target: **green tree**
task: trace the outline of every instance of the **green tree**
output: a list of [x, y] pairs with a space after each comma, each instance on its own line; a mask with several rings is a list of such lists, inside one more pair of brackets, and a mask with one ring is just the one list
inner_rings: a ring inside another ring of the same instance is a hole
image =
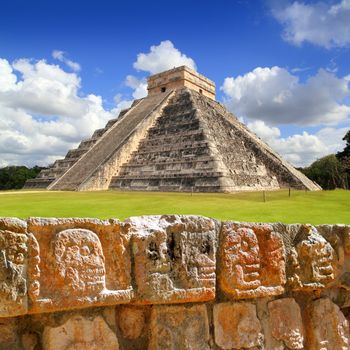
[[334, 154], [331, 154], [321, 158], [314, 162], [308, 167], [301, 169], [302, 172], [312, 180], [318, 183], [323, 189], [349, 188], [348, 177], [345, 167], [338, 159]]
[[341, 162], [348, 176], [349, 182], [350, 180], [350, 129], [343, 138], [344, 141], [346, 141], [346, 144], [344, 150], [336, 154], [337, 159]]
[[22, 188], [26, 180], [31, 178], [35, 178], [39, 172], [44, 168], [36, 166], [32, 168], [28, 168], [24, 166], [7, 166], [9, 167], [0, 168], [0, 190], [18, 189]]

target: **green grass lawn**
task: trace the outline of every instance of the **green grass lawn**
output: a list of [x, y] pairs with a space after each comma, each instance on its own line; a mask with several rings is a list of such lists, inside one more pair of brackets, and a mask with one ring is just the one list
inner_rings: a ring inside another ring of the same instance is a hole
[[116, 217], [122, 220], [129, 216], [157, 214], [197, 214], [216, 218], [243, 221], [250, 221], [296, 223], [310, 223], [314, 224], [327, 223], [341, 223], [350, 224], [350, 191], [341, 190], [313, 192], [291, 191], [291, 197], [288, 196], [288, 191], [266, 192], [266, 202], [263, 202], [263, 192], [223, 194], [156, 193], [107, 191], [95, 192], [80, 192], [16, 191], [0, 192], [0, 216], [13, 216], [23, 218], [31, 216], [56, 217], [86, 217], [109, 218]]

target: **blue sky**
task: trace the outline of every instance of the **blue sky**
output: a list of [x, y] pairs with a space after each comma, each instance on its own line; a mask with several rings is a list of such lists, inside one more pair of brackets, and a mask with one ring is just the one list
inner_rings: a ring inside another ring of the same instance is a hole
[[11, 164], [44, 165], [64, 156], [68, 149], [77, 145], [80, 139], [89, 136], [95, 128], [102, 127], [134, 98], [142, 97], [145, 92], [145, 76], [179, 64], [188, 64], [217, 83], [217, 99], [225, 103], [231, 111], [294, 165], [305, 165], [326, 154], [335, 152], [343, 147], [342, 138], [350, 124], [350, 0], [318, 1], [232, 1], [227, 0], [209, 1], [180, 0], [175, 2], [153, 1], [41, 1], [3, 0], [0, 21], [0, 166]]

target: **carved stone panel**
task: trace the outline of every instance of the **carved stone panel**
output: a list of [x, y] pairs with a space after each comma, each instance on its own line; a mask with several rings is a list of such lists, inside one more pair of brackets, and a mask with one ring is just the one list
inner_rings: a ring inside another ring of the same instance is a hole
[[41, 219], [31, 218], [29, 222], [28, 228], [32, 234], [31, 241], [31, 258], [29, 262], [30, 300], [30, 312], [54, 311], [92, 306], [115, 304], [127, 302], [133, 297], [131, 285], [129, 246], [129, 235], [126, 228], [117, 221], [103, 221], [95, 219]]
[[272, 335], [275, 339], [281, 341], [289, 349], [304, 349], [304, 331], [300, 308], [299, 306], [293, 298], [284, 298], [275, 300], [268, 303], [269, 317], [269, 324]]
[[101, 316], [91, 317], [87, 318], [80, 315], [75, 315], [62, 325], [57, 327], [45, 327], [42, 338], [43, 350], [98, 350], [102, 349], [107, 350], [118, 350], [119, 348], [118, 340], [114, 332], [109, 328], [107, 324]]
[[151, 217], [130, 218], [128, 221], [130, 225], [130, 230], [133, 234], [132, 239], [132, 248], [135, 264], [135, 279], [137, 287], [138, 297], [137, 302], [144, 303], [169, 303], [210, 300], [215, 297], [215, 273], [216, 261], [217, 225], [215, 221], [207, 218], [186, 216], [158, 216]]
[[222, 290], [227, 294], [237, 298], [253, 298], [265, 296], [282, 294], [284, 290], [284, 285], [286, 281], [285, 268], [285, 255], [283, 242], [281, 236], [273, 230], [272, 226], [267, 224], [250, 224], [230, 223], [228, 222], [223, 225], [221, 235], [219, 278], [219, 284]]
[[288, 283], [293, 290], [316, 290], [324, 288], [335, 279], [336, 271], [336, 253], [328, 241], [319, 234], [316, 228], [310, 225], [303, 225], [294, 242], [295, 246], [291, 250], [288, 259], [288, 268], [289, 272]]
[[254, 304], [246, 302], [234, 302], [236, 303], [227, 302], [214, 305], [213, 316], [215, 338], [215, 342], [219, 347], [221, 349], [242, 349], [240, 348], [248, 349], [262, 344], [263, 340], [262, 328], [259, 320], [257, 317], [256, 307]]
[[203, 350], [209, 350], [209, 327], [206, 306], [202, 304], [188, 307], [182, 306], [154, 306], [151, 313], [150, 330], [150, 340], [148, 350], [186, 350], [190, 349]]
[[345, 317], [337, 305], [327, 298], [323, 298], [312, 302], [312, 304], [306, 309], [306, 319], [308, 320], [306, 329], [308, 345], [307, 349], [312, 350], [332, 350], [336, 349], [343, 350], [348, 350], [350, 346], [349, 333], [349, 324]]
[[28, 237], [26, 233], [26, 223], [17, 219], [0, 219], [0, 317], [10, 317], [27, 313], [27, 288], [26, 273], [28, 257], [28, 249], [27, 245]]

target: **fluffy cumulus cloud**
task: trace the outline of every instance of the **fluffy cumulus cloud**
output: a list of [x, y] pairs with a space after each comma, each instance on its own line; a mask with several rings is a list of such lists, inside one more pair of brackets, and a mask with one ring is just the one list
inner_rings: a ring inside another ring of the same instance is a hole
[[147, 96], [147, 83], [146, 79], [142, 78], [138, 78], [132, 75], [128, 75], [126, 78], [125, 82], [126, 86], [130, 87], [133, 91], [132, 96], [135, 99], [139, 99], [144, 97]]
[[297, 45], [307, 42], [326, 48], [350, 46], [350, 0], [342, 0], [337, 2], [319, 2], [308, 4], [296, 1], [285, 6], [281, 6], [274, 8], [272, 12], [275, 17], [284, 27], [283, 38], [287, 41]]
[[4, 59], [0, 59], [0, 166], [19, 164], [31, 165], [36, 164], [45, 165], [62, 156], [72, 147], [76, 146], [82, 138], [90, 136], [94, 130], [103, 126], [110, 118], [115, 117], [123, 106], [122, 102], [109, 112], [103, 108], [102, 98], [93, 94], [81, 96], [80, 92], [81, 84], [80, 78], [74, 73], [68, 73], [56, 65], [48, 64], [45, 60], [33, 61], [26, 59], [21, 59], [11, 63]]
[[[30, 166], [36, 164], [45, 166], [58, 158], [62, 158], [70, 148], [76, 147], [83, 138], [91, 136], [93, 131], [104, 126], [108, 120], [117, 116], [121, 110], [130, 106], [132, 101], [119, 93], [114, 97], [115, 107], [109, 110], [104, 109], [101, 97], [93, 94], [83, 95], [81, 87], [81, 80], [78, 74], [81, 68], [79, 64], [69, 59], [66, 52], [54, 49], [51, 56], [60, 64], [67, 66], [70, 73], [57, 64], [50, 64], [43, 60], [36, 61], [25, 59], [18, 59], [14, 63], [0, 58], [0, 167], [8, 165], [23, 164]], [[187, 65], [196, 70], [194, 61], [182, 53], [169, 41], [163, 41], [157, 46], [151, 46], [149, 53], [140, 53], [134, 64], [134, 68], [151, 74], [181, 65]], [[131, 95], [134, 100], [147, 96], [147, 83], [145, 78], [128, 75], [125, 80], [125, 85], [132, 89]]]
[[180, 52], [177, 48], [175, 48], [172, 42], [168, 40], [162, 42], [157, 46], [151, 46], [149, 53], [141, 53], [137, 55], [137, 59], [133, 65], [135, 69], [148, 72], [154, 74], [176, 67], [180, 66], [185, 65], [192, 69], [197, 70], [196, 65], [193, 59]]
[[269, 126], [263, 121], [259, 120], [247, 123], [247, 126], [272, 147], [276, 151], [295, 166], [307, 166], [317, 159], [329, 154], [335, 153], [344, 147], [344, 142], [341, 140], [349, 128], [344, 128], [326, 127], [321, 129], [313, 135], [305, 131], [301, 133], [292, 135], [287, 137], [281, 137], [280, 129], [274, 126], [273, 127]]
[[[179, 66], [185, 65], [195, 70], [197, 69], [196, 65], [193, 59], [180, 52], [171, 41], [167, 40], [161, 42], [159, 45], [151, 46], [148, 53], [139, 53], [136, 60], [133, 64], [133, 67], [137, 70], [146, 72], [150, 74], [155, 74]], [[147, 96], [147, 82], [145, 78], [139, 78], [133, 75], [128, 75], [125, 81], [125, 85], [133, 89], [132, 98], [138, 99]]]
[[221, 89], [224, 93], [224, 99], [229, 108], [236, 114], [252, 120], [261, 120], [271, 124], [288, 124], [307, 125], [332, 124], [346, 119], [350, 114], [350, 105], [345, 102], [350, 95], [349, 76], [339, 78], [333, 73], [320, 69], [316, 75], [309, 77], [304, 83], [300, 82], [298, 77], [285, 69], [276, 66], [271, 68], [256, 68], [252, 71], [242, 76], [226, 78]]

